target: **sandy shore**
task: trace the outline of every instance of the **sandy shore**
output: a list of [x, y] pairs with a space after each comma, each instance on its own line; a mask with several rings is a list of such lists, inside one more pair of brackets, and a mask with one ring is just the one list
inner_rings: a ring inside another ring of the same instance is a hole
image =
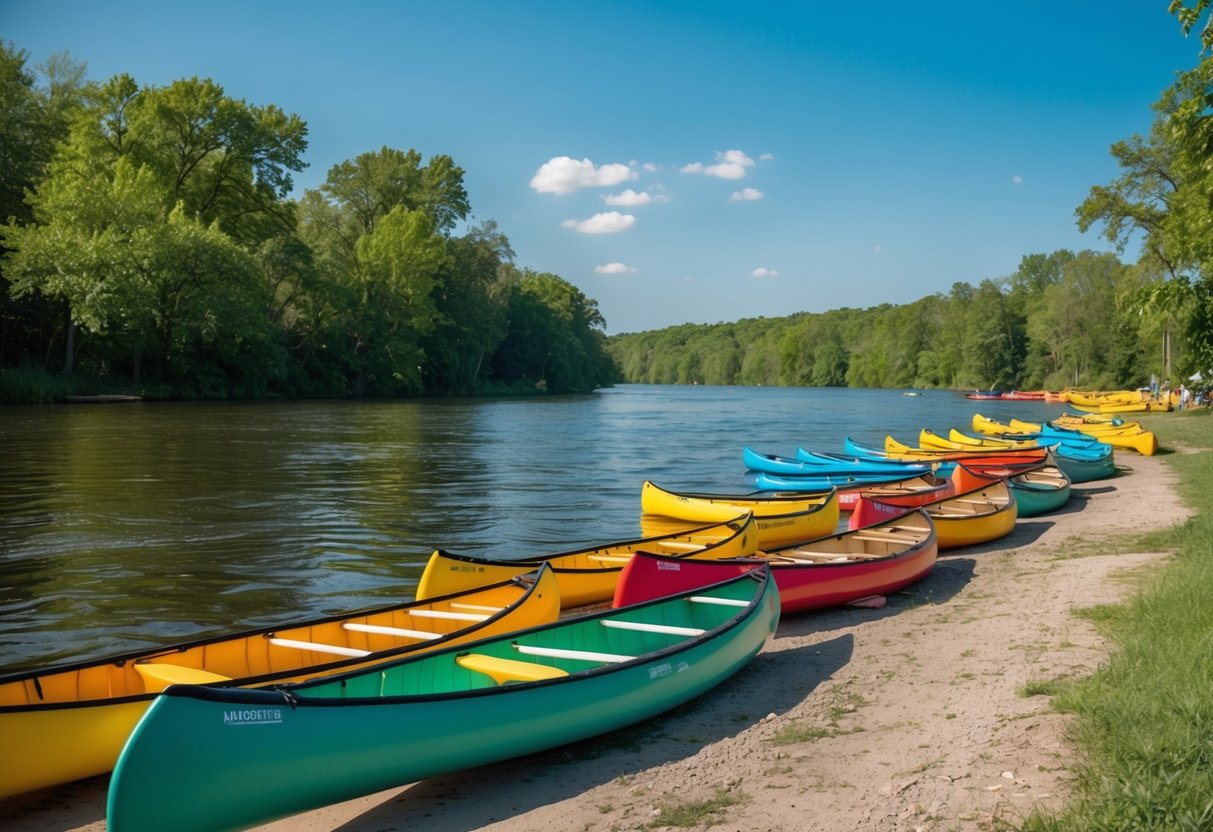
[[[1074, 497], [1063, 513], [1020, 521], [1012, 535], [993, 544], [943, 555], [929, 579], [893, 597], [883, 609], [849, 609], [784, 618], [776, 636], [750, 666], [719, 689], [662, 717], [609, 736], [533, 756], [402, 787], [259, 827], [263, 831], [417, 832], [559, 830], [590, 832], [652, 828], [661, 808], [722, 796], [730, 804], [714, 816], [719, 828], [742, 830], [987, 830], [994, 818], [1013, 820], [1037, 805], [1058, 806], [1066, 796], [1068, 750], [1061, 738], [1065, 717], [1050, 711], [1047, 696], [1023, 697], [1016, 692], [1025, 682], [1089, 675], [1109, 650], [1090, 624], [1071, 615], [1072, 609], [1116, 601], [1134, 585], [1122, 577], [1154, 566], [1165, 556], [1150, 552], [1104, 556], [1093, 542], [1109, 535], [1168, 527], [1187, 516], [1174, 494], [1174, 478], [1161, 459], [1119, 452], [1120, 477], [1074, 487]], [[102, 831], [107, 778], [101, 777], [0, 802], [0, 826], [9, 832]]]

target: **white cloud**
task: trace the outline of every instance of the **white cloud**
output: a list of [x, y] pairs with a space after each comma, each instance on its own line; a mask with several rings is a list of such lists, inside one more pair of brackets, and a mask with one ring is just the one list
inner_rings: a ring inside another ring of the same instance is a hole
[[775, 158], [773, 154], [769, 153], [764, 153], [759, 156], [759, 160], [764, 161], [771, 161]]
[[648, 192], [637, 192], [632, 189], [628, 189], [618, 194], [606, 194], [602, 197], [606, 204], [616, 206], [636, 206], [649, 204], [653, 199]]
[[1014, 175], [1011, 179], [1012, 184], [1017, 185], [1021, 185], [1024, 181], [1022, 177], [1018, 175]]
[[752, 277], [758, 278], [769, 277], [776, 277], [780, 274], [777, 270], [765, 268], [766, 267], [761, 267], [754, 269], [751, 273]]
[[641, 167], [646, 171], [651, 173], [655, 173], [660, 170], [659, 166], [651, 162], [645, 162]]
[[732, 149], [716, 155], [716, 164], [706, 166], [698, 162], [688, 164], [681, 168], [682, 173], [698, 173], [724, 179], [740, 179], [745, 176], [747, 168], [754, 166], [755, 161], [740, 150]]
[[596, 274], [624, 274], [635, 273], [637, 269], [620, 262], [614, 262], [596, 266], [594, 270]]
[[747, 187], [730, 195], [729, 201], [752, 201], [764, 199], [764, 193], [757, 189]]
[[540, 167], [528, 185], [539, 193], [568, 194], [585, 187], [609, 187], [639, 177], [627, 165], [616, 163], [597, 166], [587, 158], [577, 161], [565, 155], [551, 159]]
[[623, 232], [633, 227], [636, 221], [634, 216], [614, 211], [596, 214], [588, 219], [579, 221], [570, 219], [563, 222], [561, 227], [570, 228], [580, 233], [593, 234], [607, 234]]

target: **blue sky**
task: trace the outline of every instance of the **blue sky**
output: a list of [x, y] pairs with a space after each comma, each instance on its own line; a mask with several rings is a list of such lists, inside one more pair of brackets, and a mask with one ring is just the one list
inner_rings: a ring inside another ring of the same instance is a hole
[[710, 2], [236, 2], [0, 0], [0, 37], [29, 52], [33, 64], [65, 49], [98, 81], [126, 71], [142, 84], [163, 85], [181, 77], [212, 77], [233, 97], [294, 112], [309, 124], [308, 168], [296, 177], [296, 193], [319, 185], [332, 165], [384, 146], [450, 155], [462, 167], [476, 221], [494, 219], [512, 242], [519, 266], [556, 273], [597, 301], [611, 333], [909, 301], [966, 282], [1011, 275], [1024, 255], [1061, 249], [1108, 249], [1095, 231], [1079, 234], [1073, 213], [1091, 187], [1116, 178], [1110, 144], [1151, 128], [1152, 105], [1178, 72], [1196, 66], [1200, 43], [1183, 37], [1164, 0], [1018, 0], [1014, 2], [823, 2], [737, 4]]

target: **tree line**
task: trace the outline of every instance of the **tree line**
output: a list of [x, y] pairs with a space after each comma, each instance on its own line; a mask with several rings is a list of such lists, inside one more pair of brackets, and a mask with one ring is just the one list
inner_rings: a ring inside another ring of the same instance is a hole
[[71, 379], [53, 387], [61, 392], [114, 385], [161, 397], [366, 396], [591, 390], [616, 380], [597, 303], [558, 276], [517, 266], [508, 239], [491, 220], [463, 228], [471, 210], [462, 170], [450, 157], [382, 147], [331, 167], [322, 186], [289, 198], [307, 146], [307, 125], [298, 115], [233, 99], [211, 79], [185, 78], [162, 87], [142, 86], [125, 73], [100, 83], [86, 81], [84, 65], [61, 53], [34, 71], [22, 49], [0, 42], [0, 102], [6, 115], [0, 126], [0, 292], [0, 401], [40, 399], [50, 376]]

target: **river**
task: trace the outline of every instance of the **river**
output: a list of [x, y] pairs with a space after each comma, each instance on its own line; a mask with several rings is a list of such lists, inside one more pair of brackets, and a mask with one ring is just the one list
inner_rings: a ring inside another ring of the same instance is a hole
[[741, 461], [742, 445], [790, 457], [798, 446], [840, 452], [843, 436], [879, 445], [886, 433], [914, 443], [920, 427], [968, 429], [972, 414], [1033, 420], [1057, 416], [1059, 406], [1028, 402], [971, 401], [949, 390], [904, 397], [901, 390], [623, 385], [582, 396], [533, 399], [474, 399], [385, 402], [149, 403], [0, 408], [0, 669], [11, 670], [178, 641], [186, 638], [410, 598], [431, 549], [505, 557], [531, 556], [639, 536], [639, 489], [645, 478], [671, 488], [735, 493], [752, 489]]

